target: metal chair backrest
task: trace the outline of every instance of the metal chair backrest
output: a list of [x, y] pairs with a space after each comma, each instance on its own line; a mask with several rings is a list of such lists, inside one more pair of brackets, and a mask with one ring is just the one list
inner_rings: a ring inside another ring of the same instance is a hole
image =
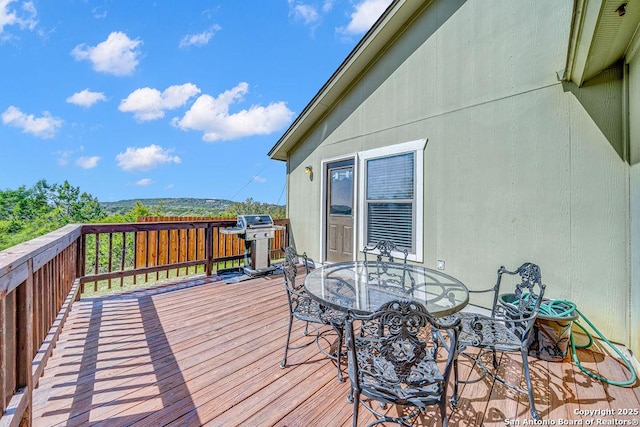
[[[304, 268], [305, 273], [308, 274], [313, 263], [307, 256], [306, 253], [301, 254], [297, 254], [295, 248], [290, 246], [285, 249], [285, 257], [282, 268], [283, 272], [285, 291], [286, 289], [290, 311], [292, 314], [302, 299], [309, 298], [305, 293], [303, 280], [298, 279], [299, 268]], [[303, 265], [299, 266], [300, 260]]]
[[[386, 303], [377, 311], [370, 315], [350, 314], [347, 327], [347, 339], [349, 354], [349, 377], [352, 383], [352, 389], [356, 398], [361, 393], [380, 402], [419, 407], [435, 404], [439, 405], [444, 414], [447, 385], [453, 362], [457, 354], [457, 325], [453, 323], [442, 325], [432, 316], [421, 303], [409, 300], [397, 300]], [[354, 334], [354, 321], [360, 321], [374, 328], [367, 328], [368, 333]], [[450, 339], [446, 345], [437, 337], [442, 328], [447, 328]], [[448, 355], [445, 364], [436, 363], [440, 349], [447, 351]], [[457, 319], [446, 319], [450, 322], [459, 322]], [[353, 413], [357, 418], [357, 410]]]
[[286, 289], [295, 290], [299, 289], [299, 285], [296, 285], [296, 280], [298, 267], [297, 266], [298, 255], [293, 247], [287, 247], [285, 250], [285, 258], [283, 264], [283, 276]]
[[283, 264], [283, 274], [286, 287], [294, 291], [298, 292], [303, 288], [303, 283], [301, 280], [297, 280], [298, 270], [300, 268], [298, 264], [301, 263], [303, 268], [305, 269], [305, 273], [308, 274], [310, 267], [314, 263], [307, 257], [306, 253], [298, 254], [297, 253], [294, 247], [288, 246], [290, 247], [285, 248], [285, 258]]
[[[524, 263], [516, 271], [509, 271], [504, 267], [500, 267], [496, 284], [494, 298], [494, 304], [492, 310], [492, 317], [514, 320], [520, 320], [520, 322], [513, 322], [508, 324], [516, 335], [524, 339], [527, 337], [534, 323], [542, 302], [546, 286], [542, 282], [540, 269], [538, 265], [531, 263]], [[520, 276], [520, 282], [515, 285], [514, 292], [510, 294], [499, 294], [500, 287], [503, 279], [503, 274]]]
[[377, 262], [383, 262], [385, 256], [389, 262], [396, 262], [392, 252], [399, 252], [404, 254], [403, 261], [406, 265], [408, 254], [408, 250], [406, 249], [401, 250], [395, 243], [389, 240], [381, 240], [374, 246], [365, 246], [363, 250], [365, 257], [365, 261], [368, 261], [367, 254], [378, 250], [377, 257]]
[[[375, 334], [368, 336], [364, 336], [364, 340], [370, 339], [379, 340], [381, 352], [371, 356], [385, 360], [391, 364], [385, 364], [388, 368], [394, 370], [398, 381], [411, 383], [409, 376], [412, 369], [420, 369], [420, 364], [423, 359], [433, 360], [438, 350], [439, 342], [433, 339], [433, 333], [424, 333], [423, 328], [441, 328], [442, 326], [427, 310], [423, 304], [410, 300], [397, 300], [385, 303], [379, 310], [370, 315], [362, 315], [352, 314], [349, 320], [363, 320], [376, 325]], [[379, 380], [383, 381], [392, 380], [388, 376], [388, 372], [382, 371], [378, 372], [370, 371], [366, 374], [375, 377], [379, 374]], [[419, 380], [422, 382], [427, 379], [435, 380], [429, 373], [424, 373], [426, 377]], [[357, 345], [357, 340], [363, 337], [355, 339], [351, 344]]]
[[415, 286], [415, 281], [412, 275], [405, 268], [400, 275], [397, 273], [389, 274], [388, 263], [394, 263], [395, 259], [392, 252], [400, 252], [404, 254], [403, 261], [404, 266], [407, 267], [408, 249], [400, 250], [394, 242], [387, 240], [381, 240], [373, 247], [366, 246], [363, 250], [365, 257], [365, 262], [368, 262], [367, 254], [376, 251], [376, 266], [375, 270], [370, 270], [369, 276], [369, 280], [378, 282], [379, 286], [391, 288], [397, 290], [401, 290], [405, 293], [411, 293]]

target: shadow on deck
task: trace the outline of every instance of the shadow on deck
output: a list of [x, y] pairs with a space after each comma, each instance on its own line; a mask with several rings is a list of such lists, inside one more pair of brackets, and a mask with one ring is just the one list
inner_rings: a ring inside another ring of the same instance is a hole
[[[204, 278], [191, 279], [159, 288], [99, 298], [88, 298], [75, 303], [56, 348], [34, 393], [33, 426], [135, 425], [144, 426], [176, 425], [249, 426], [351, 426], [352, 405], [346, 401], [348, 382], [338, 383], [334, 365], [312, 346], [290, 351], [287, 369], [280, 368], [287, 323], [288, 309], [281, 276], [274, 275], [231, 284]], [[576, 411], [595, 410], [640, 409], [640, 389], [609, 386], [590, 378], [571, 363], [554, 363], [531, 358], [532, 380], [536, 386], [536, 404], [544, 419], [573, 421], [625, 419], [640, 421], [640, 415], [588, 416]], [[508, 419], [521, 426], [528, 417], [528, 399], [486, 379], [461, 387], [459, 409], [450, 412], [450, 426], [506, 425]], [[624, 366], [597, 348], [580, 351], [580, 358], [586, 366], [608, 377], [625, 378]], [[507, 376], [519, 375], [519, 359], [504, 356], [501, 366]], [[435, 409], [427, 412], [416, 425], [434, 425]], [[292, 336], [304, 341], [302, 324], [295, 321]], [[360, 411], [359, 424], [364, 425], [373, 420], [366, 411]], [[461, 375], [468, 376], [472, 367], [462, 358]]]

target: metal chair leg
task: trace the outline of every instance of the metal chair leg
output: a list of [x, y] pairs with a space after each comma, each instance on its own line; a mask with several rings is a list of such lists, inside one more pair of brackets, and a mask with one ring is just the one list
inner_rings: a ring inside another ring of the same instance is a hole
[[304, 336], [308, 336], [309, 332], [308, 330], [309, 326], [309, 322], [307, 321], [305, 324]]
[[359, 401], [360, 399], [359, 392], [353, 392], [352, 390], [353, 408], [352, 423], [352, 427], [357, 427], [357, 421], [359, 409]]
[[291, 314], [289, 318], [287, 337], [284, 352], [284, 356], [280, 364], [280, 367], [284, 369], [286, 366], [288, 350], [289, 348], [290, 338], [292, 327], [293, 317]]
[[454, 409], [456, 409], [458, 405], [458, 389], [459, 377], [458, 362], [457, 357], [455, 358], [453, 362], [454, 380], [454, 388], [451, 399], [450, 400], [450, 406]]
[[446, 400], [441, 398], [441, 402], [439, 404], [440, 411], [442, 423], [442, 427], [448, 427], [448, 421], [446, 411]]
[[337, 373], [339, 382], [344, 382], [344, 379], [341, 368], [341, 359], [342, 351], [344, 336], [344, 332], [341, 328], [337, 327], [334, 327], [338, 336], [338, 347], [336, 351], [337, 366], [338, 374]]
[[522, 348], [521, 351], [522, 356], [524, 373], [527, 386], [528, 394], [530, 405], [530, 412], [533, 419], [538, 420], [542, 419], [539, 413], [536, 409], [535, 406], [533, 393], [533, 389], [530, 377], [530, 372], [528, 362], [528, 351], [526, 348]]

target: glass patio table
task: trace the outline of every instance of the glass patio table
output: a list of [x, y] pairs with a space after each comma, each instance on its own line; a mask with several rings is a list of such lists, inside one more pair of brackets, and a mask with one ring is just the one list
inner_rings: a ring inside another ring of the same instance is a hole
[[411, 299], [422, 303], [432, 315], [437, 317], [450, 315], [461, 310], [469, 302], [469, 293], [467, 287], [459, 280], [440, 271], [430, 269], [423, 266], [389, 262], [367, 261], [354, 261], [324, 265], [309, 272], [304, 281], [305, 289], [310, 296], [328, 307], [347, 312], [351, 311], [360, 314], [369, 314], [375, 311], [388, 301], [399, 299]]

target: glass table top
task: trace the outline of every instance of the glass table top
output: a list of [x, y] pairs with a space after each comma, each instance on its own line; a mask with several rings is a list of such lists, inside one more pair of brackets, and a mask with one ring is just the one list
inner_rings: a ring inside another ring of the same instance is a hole
[[360, 314], [368, 314], [378, 309], [383, 303], [396, 299], [411, 299], [422, 303], [433, 316], [449, 315], [461, 310], [468, 302], [469, 295], [466, 286], [457, 279], [440, 271], [434, 270], [418, 265], [407, 265], [400, 263], [355, 261], [324, 265], [313, 270], [306, 276], [304, 286], [309, 295], [327, 306], [344, 311], [351, 310]]

